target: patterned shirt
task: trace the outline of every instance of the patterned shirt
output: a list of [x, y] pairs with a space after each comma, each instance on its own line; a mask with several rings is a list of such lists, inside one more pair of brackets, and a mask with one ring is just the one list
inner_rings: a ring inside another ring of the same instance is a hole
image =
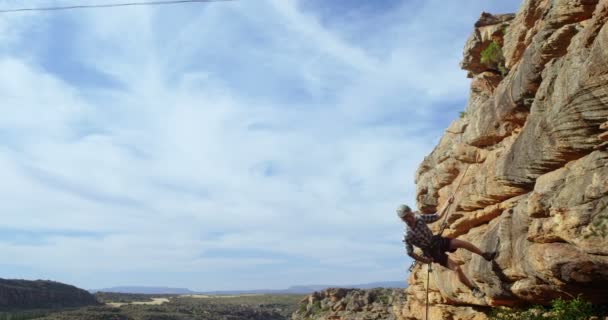
[[440, 218], [437, 213], [433, 214], [422, 214], [416, 213], [414, 226], [412, 229], [406, 222], [406, 227], [403, 236], [403, 242], [405, 243], [407, 254], [411, 257], [414, 251], [413, 246], [421, 248], [425, 248], [430, 246], [433, 233], [427, 225], [427, 223], [431, 223], [436, 221]]

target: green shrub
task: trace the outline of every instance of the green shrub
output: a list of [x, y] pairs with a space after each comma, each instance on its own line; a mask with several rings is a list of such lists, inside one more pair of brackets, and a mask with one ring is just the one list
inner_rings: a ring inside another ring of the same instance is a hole
[[500, 72], [503, 77], [508, 73], [508, 69], [505, 66], [505, 61], [502, 50], [500, 46], [496, 41], [492, 41], [486, 48], [481, 51], [481, 55], [480, 62], [485, 65]]
[[595, 311], [593, 305], [580, 297], [569, 300], [565, 300], [561, 298], [553, 300], [549, 308], [541, 306], [534, 306], [526, 310], [515, 310], [503, 308], [499, 309], [495, 309], [490, 312], [489, 317], [492, 320], [586, 320], [593, 316]]
[[321, 303], [320, 301], [315, 301], [312, 306], [310, 310], [310, 313], [314, 315], [317, 315], [321, 313], [322, 312], [322, 308]]
[[35, 310], [31, 310], [33, 311], [22, 311], [8, 312], [4, 312], [0, 313], [0, 320], [24, 320], [35, 319], [43, 317], [48, 315], [52, 313], [54, 311]]
[[391, 297], [388, 295], [380, 295], [377, 300], [382, 303], [382, 304], [387, 305], [390, 303]]
[[486, 48], [482, 50], [481, 55], [481, 63], [488, 65], [488, 64], [497, 63], [501, 61], [502, 60], [504, 60], [502, 50], [498, 43], [494, 41], [492, 41]]
[[593, 307], [591, 304], [580, 297], [578, 297], [571, 300], [567, 301], [560, 298], [556, 299], [552, 302], [552, 308], [551, 312], [554, 316], [554, 319], [567, 320], [585, 320], [593, 315]]
[[460, 112], [459, 115], [459, 116], [461, 119], [465, 117], [466, 116], [466, 112], [462, 111], [464, 112]]
[[536, 306], [524, 311], [513, 310], [509, 309], [494, 309], [489, 315], [489, 319], [494, 320], [548, 320], [542, 315], [547, 311], [542, 307]]

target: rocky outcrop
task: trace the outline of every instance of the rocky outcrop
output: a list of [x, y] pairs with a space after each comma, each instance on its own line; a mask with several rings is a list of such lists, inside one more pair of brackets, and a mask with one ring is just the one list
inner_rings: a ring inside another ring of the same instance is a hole
[[[486, 319], [484, 312], [490, 306], [509, 306], [547, 302], [554, 298], [580, 295], [596, 303], [608, 304], [608, 237], [597, 230], [608, 217], [608, 0], [525, 0], [516, 15], [482, 15], [466, 45], [462, 65], [472, 79], [469, 100], [462, 117], [451, 124], [434, 150], [422, 162], [416, 175], [418, 208], [423, 212], [433, 212], [455, 192], [456, 200], [451, 210], [445, 235], [471, 241], [484, 250], [498, 250], [499, 255], [492, 264], [463, 250], [450, 254], [487, 295], [484, 299], [473, 298], [452, 272], [438, 266], [431, 274], [429, 319]], [[424, 319], [426, 267], [418, 265], [409, 276], [407, 298], [399, 319]]]
[[320, 292], [316, 292], [308, 296], [300, 302], [299, 310], [292, 315], [293, 320], [313, 319], [319, 320], [394, 320], [399, 318], [403, 309], [405, 292], [404, 289], [391, 289], [381, 288], [362, 290], [364, 289], [358, 289], [331, 288]]
[[10, 280], [0, 279], [0, 310], [37, 309], [53, 308], [76, 307], [93, 305], [97, 305], [98, 303], [93, 295], [86, 291], [73, 286], [51, 281], [47, 281], [39, 280], [35, 281], [17, 280]]

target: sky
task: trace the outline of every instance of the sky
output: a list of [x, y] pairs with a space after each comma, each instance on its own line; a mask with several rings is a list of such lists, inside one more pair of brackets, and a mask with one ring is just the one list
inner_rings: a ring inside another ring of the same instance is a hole
[[[342, 285], [405, 280], [410, 261], [401, 242], [403, 226], [394, 212], [399, 203], [415, 203], [414, 174], [420, 162], [433, 148], [447, 126], [465, 107], [470, 80], [459, 67], [463, 46], [481, 12], [504, 13], [516, 11], [520, 1], [490, 0], [238, 0], [186, 5], [0, 14], [0, 213], [0, 278], [52, 279], [89, 289], [117, 286], [160, 286], [189, 288], [193, 290], [278, 289], [307, 284]], [[83, 3], [68, 0], [0, 0], [0, 9]], [[116, 3], [120, 0], [86, 0], [91, 3]]]

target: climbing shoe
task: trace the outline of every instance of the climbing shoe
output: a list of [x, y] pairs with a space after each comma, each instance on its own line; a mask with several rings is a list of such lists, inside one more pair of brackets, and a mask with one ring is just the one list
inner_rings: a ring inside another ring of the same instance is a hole
[[478, 288], [473, 288], [471, 291], [472, 295], [476, 298], [481, 298], [485, 297], [485, 293], [484, 293]]
[[487, 261], [493, 261], [497, 254], [497, 252], [495, 251], [491, 252], [486, 252], [482, 254], [482, 257]]

